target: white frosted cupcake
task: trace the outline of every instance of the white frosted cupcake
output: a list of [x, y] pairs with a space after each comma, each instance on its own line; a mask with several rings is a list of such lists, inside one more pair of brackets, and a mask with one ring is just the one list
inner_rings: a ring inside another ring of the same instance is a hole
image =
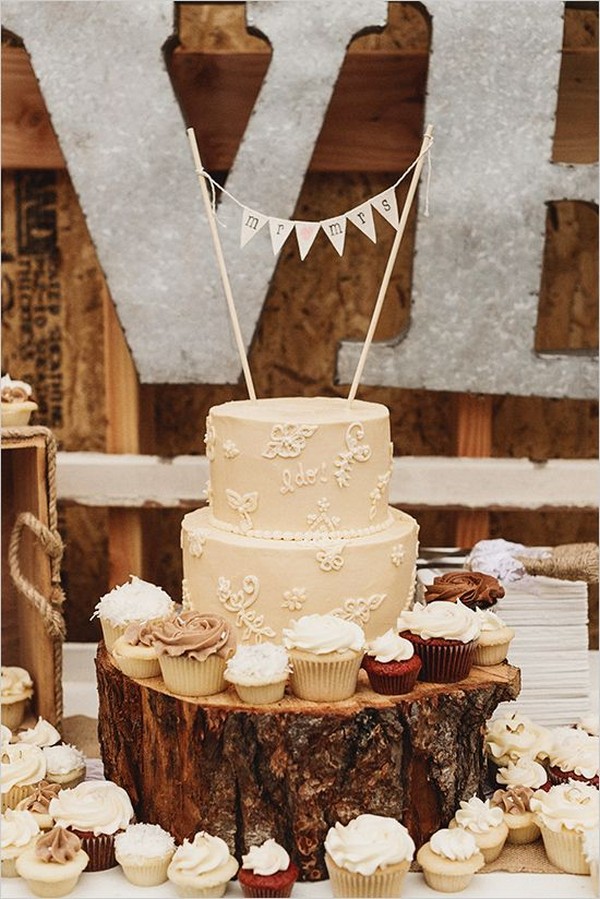
[[599, 782], [600, 740], [597, 736], [590, 735], [585, 730], [568, 727], [558, 727], [551, 730], [552, 744], [547, 754], [548, 774], [549, 779], [552, 784], [565, 783], [571, 780], [588, 783], [598, 788]]
[[494, 861], [501, 853], [508, 836], [508, 827], [504, 819], [504, 814], [501, 808], [491, 806], [490, 800], [481, 800], [476, 795], [467, 801], [460, 801], [460, 809], [456, 811], [454, 818], [448, 824], [449, 829], [460, 827], [472, 835], [487, 864]]
[[126, 829], [115, 836], [115, 858], [120, 865], [126, 878], [132, 883], [139, 886], [154, 886], [164, 883], [167, 879], [167, 870], [175, 851], [175, 841], [171, 834], [156, 824], [137, 823], [129, 825]]
[[429, 887], [440, 892], [457, 892], [466, 888], [472, 880], [475, 873], [483, 867], [485, 860], [472, 834], [461, 828], [449, 829], [444, 828], [437, 831], [417, 852], [416, 861], [421, 867], [424, 878]]
[[25, 810], [32, 814], [41, 831], [51, 830], [54, 825], [54, 820], [49, 812], [49, 804], [58, 794], [61, 788], [59, 784], [53, 783], [43, 780], [36, 787], [34, 792], [19, 802], [16, 808], [18, 811]]
[[85, 779], [86, 765], [85, 757], [79, 749], [71, 745], [65, 744], [44, 747], [42, 751], [46, 760], [46, 780], [51, 783], [55, 783], [66, 789], [75, 787]]
[[11, 808], [15, 808], [20, 801], [32, 793], [37, 785], [46, 777], [46, 762], [42, 750], [37, 746], [23, 743], [3, 744], [0, 771], [0, 783], [2, 798], [2, 811]]
[[112, 650], [112, 656], [123, 673], [132, 678], [142, 679], [160, 676], [160, 665], [157, 652], [152, 642], [152, 625], [148, 623], [141, 623], [135, 622], [127, 626], [123, 634], [115, 640]]
[[0, 419], [2, 427], [20, 427], [28, 424], [32, 413], [39, 408], [32, 398], [32, 388], [28, 382], [12, 379], [8, 373], [0, 377]]
[[467, 677], [471, 669], [476, 645], [480, 632], [480, 624], [475, 612], [459, 601], [455, 602], [435, 601], [427, 604], [415, 603], [412, 608], [403, 610], [397, 620], [397, 629], [401, 637], [411, 641], [422, 663], [419, 679], [427, 682], [454, 683]]
[[365, 654], [362, 661], [362, 666], [366, 672], [371, 686], [375, 692], [388, 695], [398, 695], [410, 692], [414, 687], [422, 665], [420, 658], [415, 652], [413, 644], [408, 640], [398, 635], [392, 628], [367, 643]]
[[533, 788], [517, 785], [500, 790], [496, 790], [490, 799], [490, 806], [502, 809], [505, 823], [508, 827], [507, 842], [515, 844], [527, 844], [539, 839], [540, 831], [535, 819], [535, 815], [530, 809], [530, 800], [534, 793]]
[[299, 874], [299, 869], [291, 860], [287, 850], [273, 839], [269, 838], [259, 845], [250, 846], [248, 852], [242, 855], [242, 865], [238, 872], [238, 880], [244, 896], [248, 899], [288, 899]]
[[167, 873], [169, 881], [173, 883], [179, 894], [184, 897], [220, 897], [224, 895], [229, 881], [235, 876], [239, 868], [238, 861], [230, 854], [227, 844], [220, 838], [201, 831], [195, 835], [192, 841], [184, 839], [183, 844], [177, 848], [169, 865]]
[[241, 700], [251, 704], [265, 704], [279, 701], [283, 696], [291, 667], [288, 653], [284, 646], [267, 642], [257, 644], [243, 644], [238, 646], [233, 656], [227, 661], [224, 676], [226, 680], [234, 685]]
[[402, 883], [414, 856], [415, 845], [406, 827], [393, 818], [374, 814], [362, 814], [353, 819], [345, 826], [338, 822], [328, 832], [324, 844], [326, 865], [334, 897], [388, 897], [400, 895]]
[[17, 872], [26, 882], [29, 889], [34, 895], [42, 897], [62, 897], [73, 891], [81, 874], [88, 864], [88, 856], [81, 847], [81, 842], [77, 836], [57, 825], [47, 833], [37, 838], [33, 846], [31, 846], [17, 858], [16, 865]]
[[102, 628], [103, 636], [107, 650], [111, 651], [117, 638], [123, 634], [127, 626], [135, 621], [139, 623], [166, 617], [175, 611], [175, 604], [163, 589], [134, 575], [130, 575], [130, 581], [116, 587], [102, 597], [97, 604], [91, 619], [98, 618]]
[[552, 786], [548, 791], [540, 790], [536, 791], [530, 801], [531, 810], [535, 813], [549, 861], [564, 872], [575, 874], [590, 874], [590, 869], [583, 850], [583, 838], [586, 831], [598, 830], [599, 821], [599, 791], [589, 784], [570, 781]]
[[2, 723], [14, 732], [21, 725], [26, 713], [28, 702], [32, 698], [34, 689], [33, 682], [29, 673], [26, 669], [18, 666], [1, 666], [0, 671], [0, 702]]
[[9, 808], [1, 817], [0, 836], [1, 858], [1, 877], [17, 877], [16, 862], [18, 856], [34, 843], [40, 832], [38, 825], [33, 816], [27, 811], [19, 811]]
[[598, 828], [591, 830], [586, 830], [583, 835], [582, 844], [584, 857], [589, 867], [594, 895], [598, 895], [599, 889], [599, 861], [600, 837]]
[[589, 714], [580, 718], [573, 726], [577, 730], [583, 730], [589, 735], [598, 737], [600, 734], [600, 717], [596, 714]]
[[522, 756], [515, 762], [509, 761], [507, 765], [499, 768], [496, 777], [497, 783], [505, 787], [523, 786], [535, 789], [541, 788], [547, 783], [548, 777], [547, 771], [544, 765], [529, 756]]
[[57, 745], [61, 740], [61, 736], [59, 732], [51, 723], [40, 716], [34, 727], [20, 731], [15, 738], [15, 742], [28, 743], [42, 748]]
[[356, 623], [331, 615], [312, 614], [291, 621], [289, 627], [283, 629], [283, 642], [289, 653], [292, 666], [290, 686], [293, 693], [303, 699], [315, 701], [340, 701], [351, 697], [356, 691], [357, 681], [366, 643], [364, 631]]
[[475, 613], [480, 623], [480, 632], [475, 651], [473, 664], [481, 666], [490, 666], [499, 664], [505, 660], [511, 642], [514, 637], [514, 631], [504, 623], [494, 611], [476, 608]]
[[151, 635], [152, 643], [157, 652], [164, 685], [173, 693], [185, 696], [208, 696], [224, 691], [227, 686], [224, 675], [227, 660], [235, 653], [235, 640], [229, 624], [220, 616], [204, 614], [190, 610], [151, 623]]
[[484, 750], [489, 762], [490, 776], [493, 783], [497, 784], [497, 774], [499, 768], [518, 761], [522, 757], [527, 756], [543, 763], [552, 745], [552, 737], [549, 729], [537, 724], [527, 716], [516, 711], [508, 713], [501, 714], [487, 721], [484, 733]]
[[13, 734], [11, 729], [3, 724], [0, 724], [0, 743], [2, 747], [6, 744], [10, 744], [13, 739]]

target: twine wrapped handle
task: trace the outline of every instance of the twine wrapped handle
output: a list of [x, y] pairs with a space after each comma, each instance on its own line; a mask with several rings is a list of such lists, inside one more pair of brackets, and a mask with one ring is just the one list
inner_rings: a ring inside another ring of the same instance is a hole
[[39, 613], [50, 636], [61, 641], [65, 640], [66, 630], [62, 609], [65, 597], [60, 585], [53, 574], [50, 598], [46, 598], [25, 578], [20, 569], [19, 559], [21, 539], [24, 527], [29, 528], [52, 563], [52, 572], [58, 570], [64, 549], [63, 543], [58, 531], [48, 528], [30, 512], [22, 512], [17, 516], [10, 538], [8, 556], [10, 575], [15, 586]]
[[522, 556], [516, 556], [523, 564], [528, 574], [533, 575], [541, 575], [574, 581], [579, 580], [584, 581], [588, 584], [597, 584], [599, 569], [599, 548], [597, 543], [576, 543], [559, 545], [553, 548], [549, 555], [541, 558]]

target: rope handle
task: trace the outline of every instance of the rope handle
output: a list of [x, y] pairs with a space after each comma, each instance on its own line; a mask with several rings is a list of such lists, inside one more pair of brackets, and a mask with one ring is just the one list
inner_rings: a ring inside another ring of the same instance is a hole
[[53, 576], [51, 591], [49, 599], [39, 592], [35, 586], [29, 582], [21, 572], [19, 560], [22, 534], [25, 527], [30, 530], [52, 563], [52, 570], [58, 568], [64, 549], [63, 542], [58, 531], [49, 528], [41, 522], [30, 512], [22, 512], [17, 517], [11, 533], [8, 556], [10, 575], [15, 586], [39, 613], [50, 636], [63, 642], [67, 633], [62, 610], [65, 597], [61, 587]]

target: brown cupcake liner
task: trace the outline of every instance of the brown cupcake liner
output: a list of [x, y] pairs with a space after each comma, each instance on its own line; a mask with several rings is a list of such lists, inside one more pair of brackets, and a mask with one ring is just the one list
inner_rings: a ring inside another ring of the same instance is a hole
[[95, 835], [91, 832], [87, 832], [79, 831], [73, 828], [68, 828], [78, 836], [81, 842], [81, 848], [86, 852], [89, 857], [89, 861], [85, 870], [89, 872], [95, 872], [109, 869], [117, 866], [114, 848], [114, 834], [103, 834]]
[[440, 683], [453, 683], [463, 680], [468, 676], [472, 666], [476, 642], [472, 641], [465, 643], [460, 641], [424, 640], [408, 631], [404, 631], [399, 635], [411, 641], [422, 662], [422, 668], [418, 676], [420, 681]]

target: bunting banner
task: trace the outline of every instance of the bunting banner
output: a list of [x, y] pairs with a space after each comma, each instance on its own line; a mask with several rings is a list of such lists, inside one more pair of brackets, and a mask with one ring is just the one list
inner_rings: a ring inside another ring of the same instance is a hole
[[215, 197], [217, 190], [226, 195], [241, 208], [240, 247], [245, 247], [268, 223], [268, 231], [273, 252], [277, 256], [293, 231], [301, 260], [305, 260], [321, 229], [338, 254], [343, 255], [346, 241], [347, 225], [348, 221], [375, 244], [377, 239], [375, 211], [393, 228], [398, 229], [400, 220], [396, 191], [398, 186], [423, 157], [427, 156], [428, 168], [426, 190], [425, 215], [428, 215], [428, 190], [431, 171], [430, 145], [411, 164], [394, 184], [350, 210], [340, 215], [319, 221], [289, 220], [271, 216], [242, 203], [217, 182], [203, 169], [199, 173], [210, 183], [212, 198], [212, 212], [217, 217]]

